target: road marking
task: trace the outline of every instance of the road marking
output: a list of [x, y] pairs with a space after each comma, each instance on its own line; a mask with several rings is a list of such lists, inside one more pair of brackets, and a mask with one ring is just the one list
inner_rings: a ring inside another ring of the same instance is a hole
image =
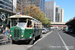
[[60, 38], [63, 43], [66, 50], [70, 50], [69, 49], [64, 41], [60, 35], [59, 32], [57, 32]]
[[50, 31], [52, 32], [46, 33], [46, 35], [36, 41], [33, 45], [29, 45], [26, 49], [27, 50], [37, 44], [37, 43], [48, 35], [52, 33], [54, 31]]

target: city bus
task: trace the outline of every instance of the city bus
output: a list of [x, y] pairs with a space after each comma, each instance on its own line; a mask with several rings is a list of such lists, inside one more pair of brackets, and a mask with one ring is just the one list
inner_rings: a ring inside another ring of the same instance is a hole
[[14, 43], [20, 40], [27, 41], [29, 41], [29, 44], [33, 44], [34, 42], [35, 39], [36, 41], [36, 37], [41, 37], [42, 33], [42, 23], [34, 18], [30, 16], [24, 15], [14, 15], [9, 17], [10, 23], [10, 32], [9, 36], [12, 40], [12, 43]]

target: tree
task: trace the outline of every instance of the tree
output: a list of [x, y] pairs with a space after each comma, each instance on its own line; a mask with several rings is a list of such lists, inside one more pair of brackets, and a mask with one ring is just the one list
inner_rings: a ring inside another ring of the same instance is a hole
[[45, 14], [42, 12], [40, 8], [35, 6], [36, 5], [29, 5], [25, 7], [23, 11], [23, 15], [28, 15], [33, 17], [41, 22], [42, 22], [43, 25], [47, 25], [50, 26], [51, 24], [50, 25], [50, 20], [46, 18]]
[[16, 12], [21, 12], [23, 8], [22, 9], [22, 5], [18, 4], [17, 5]]

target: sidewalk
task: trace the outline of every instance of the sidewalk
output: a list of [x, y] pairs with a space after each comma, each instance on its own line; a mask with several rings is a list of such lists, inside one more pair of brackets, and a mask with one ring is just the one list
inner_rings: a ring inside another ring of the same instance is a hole
[[7, 36], [4, 34], [0, 34], [0, 43], [4, 43], [8, 42], [8, 36]]

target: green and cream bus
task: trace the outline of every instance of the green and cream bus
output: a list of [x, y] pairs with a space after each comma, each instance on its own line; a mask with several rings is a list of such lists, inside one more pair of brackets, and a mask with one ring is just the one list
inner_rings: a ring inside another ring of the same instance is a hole
[[42, 23], [39, 21], [30, 16], [22, 15], [14, 15], [9, 17], [10, 23], [10, 33], [9, 37], [12, 39], [12, 43], [16, 42], [20, 40], [26, 40], [30, 41], [30, 44], [34, 44], [33, 43], [36, 38], [37, 37], [41, 37], [42, 33]]

